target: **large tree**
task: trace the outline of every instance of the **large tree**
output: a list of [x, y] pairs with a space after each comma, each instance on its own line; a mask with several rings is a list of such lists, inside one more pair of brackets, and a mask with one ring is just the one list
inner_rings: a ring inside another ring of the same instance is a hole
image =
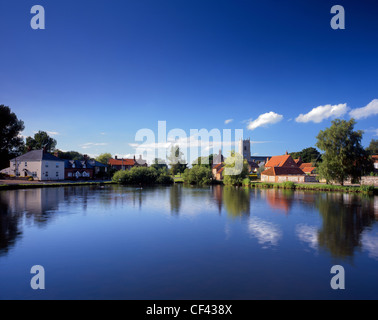
[[181, 151], [178, 145], [176, 145], [171, 147], [170, 155], [168, 157], [168, 161], [172, 175], [176, 175], [178, 173], [183, 173], [187, 167], [187, 165], [186, 160], [182, 157], [185, 155]]
[[97, 161], [103, 164], [107, 165], [109, 161], [112, 157], [113, 156], [109, 153], [103, 153], [99, 155], [96, 159], [96, 161]]
[[372, 139], [367, 149], [365, 150], [371, 155], [378, 155], [378, 140], [374, 139]]
[[39, 150], [44, 149], [48, 152], [53, 152], [55, 149], [57, 142], [57, 141], [49, 136], [47, 132], [43, 131], [37, 131], [39, 132], [35, 133], [34, 137], [27, 137], [26, 140], [26, 151], [35, 150]]
[[8, 106], [0, 105], [0, 169], [4, 168], [9, 166], [9, 160], [14, 157], [18, 156], [21, 152], [23, 148], [23, 139], [19, 135], [24, 129], [24, 125], [23, 121], [18, 119], [16, 115], [11, 110]]
[[59, 158], [66, 160], [84, 160], [84, 155], [76, 151], [62, 151], [58, 149], [59, 150], [55, 150]]
[[320, 154], [318, 150], [317, 149], [312, 147], [308, 147], [299, 152], [294, 152], [289, 154], [295, 159], [301, 157], [303, 163], [313, 163], [317, 162], [320, 158]]
[[318, 133], [316, 146], [324, 152], [322, 156], [322, 161], [319, 165], [318, 170], [320, 177], [326, 179], [327, 183], [333, 181], [343, 185], [346, 179], [351, 178], [354, 183], [360, 180], [361, 176], [370, 164], [366, 151], [362, 147], [361, 143], [363, 132], [362, 130], [354, 131], [355, 122], [354, 118], [349, 121], [337, 119], [332, 121], [332, 126]]

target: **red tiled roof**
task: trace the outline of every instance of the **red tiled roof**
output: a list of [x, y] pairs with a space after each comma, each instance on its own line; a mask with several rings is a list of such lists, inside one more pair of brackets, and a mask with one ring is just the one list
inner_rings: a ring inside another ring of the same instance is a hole
[[266, 168], [273, 167], [297, 167], [296, 164], [296, 163], [290, 155], [283, 155], [281, 156], [273, 156], [265, 165]]
[[313, 167], [312, 163], [302, 163], [300, 166], [301, 169], [308, 167]]
[[300, 169], [302, 170], [302, 171], [306, 173], [311, 173], [317, 168], [313, 167], [305, 167]]
[[303, 175], [305, 174], [300, 168], [296, 167], [272, 167], [262, 172], [261, 175], [275, 176], [280, 175]]
[[109, 165], [114, 166], [134, 166], [135, 164], [135, 163], [134, 159], [109, 159]]

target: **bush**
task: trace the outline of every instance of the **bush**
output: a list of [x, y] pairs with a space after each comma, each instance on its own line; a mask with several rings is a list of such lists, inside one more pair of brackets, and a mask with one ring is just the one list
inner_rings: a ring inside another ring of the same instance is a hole
[[246, 178], [242, 180], [242, 185], [245, 186], [249, 186], [251, 182], [249, 178]]
[[281, 184], [282, 188], [287, 189], [295, 189], [295, 183], [290, 181], [286, 181]]
[[33, 177], [29, 177], [28, 180], [29, 181], [34, 181], [34, 178]]
[[169, 184], [173, 183], [173, 179], [169, 176], [167, 172], [160, 170], [159, 171], [154, 168], [150, 167], [151, 168], [143, 167], [134, 167], [130, 170], [120, 171], [116, 172], [113, 176], [112, 181], [126, 185], [149, 185], [158, 183], [165, 184]]
[[185, 170], [182, 177], [183, 177], [184, 182], [189, 184], [196, 185], [203, 185], [210, 184], [212, 180], [212, 172], [210, 168], [203, 166], [197, 165], [193, 167], [193, 168]]

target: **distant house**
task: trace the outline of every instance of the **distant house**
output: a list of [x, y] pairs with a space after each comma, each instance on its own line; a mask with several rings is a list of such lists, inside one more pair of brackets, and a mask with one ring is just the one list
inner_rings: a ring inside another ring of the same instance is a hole
[[224, 165], [223, 163], [219, 163], [214, 165], [213, 165], [212, 169], [213, 179], [218, 181], [222, 181], [224, 177]]
[[32, 150], [20, 156], [10, 160], [10, 166], [7, 170], [8, 173], [17, 177], [32, 177], [37, 180], [43, 181], [52, 180], [64, 180], [64, 161], [49, 153], [44, 150]]
[[71, 180], [76, 179], [87, 179], [102, 178], [107, 171], [108, 166], [101, 163], [93, 159], [89, 159], [85, 156], [84, 160], [65, 160], [65, 179]]
[[300, 166], [300, 168], [305, 174], [310, 175], [315, 175], [316, 173], [316, 167], [314, 167], [312, 163], [302, 163]]
[[147, 163], [146, 160], [143, 160], [141, 154], [137, 160], [134, 155], [134, 159], [122, 159], [124, 158], [119, 159], [116, 155], [114, 159], [109, 159], [108, 163], [111, 168], [117, 170], [117, 171], [122, 170], [128, 170], [134, 167], [147, 167]]
[[298, 182], [305, 182], [306, 174], [299, 168], [297, 164], [291, 156], [286, 152], [286, 154], [281, 156], [274, 156], [269, 159], [265, 165], [266, 170], [261, 173], [261, 180], [265, 182], [283, 182], [287, 181]]
[[378, 155], [373, 155], [372, 158], [374, 162], [374, 172], [377, 173], [378, 173]]

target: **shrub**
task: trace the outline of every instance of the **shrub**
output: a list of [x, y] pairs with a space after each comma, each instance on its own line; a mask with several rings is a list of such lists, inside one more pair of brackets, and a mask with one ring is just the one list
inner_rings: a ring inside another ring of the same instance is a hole
[[249, 178], [246, 178], [242, 180], [242, 185], [245, 186], [249, 186], [251, 182]]
[[113, 176], [112, 181], [126, 185], [149, 185], [158, 183], [161, 184], [169, 184], [173, 183], [173, 179], [166, 171], [160, 170], [159, 171], [154, 168], [150, 167], [149, 168], [145, 167], [134, 167], [129, 170], [120, 171], [116, 172]]
[[212, 180], [212, 172], [210, 168], [203, 166], [196, 165], [193, 168], [185, 170], [182, 177], [185, 183], [191, 184], [194, 185], [203, 185], [210, 184]]
[[281, 184], [282, 188], [287, 189], [295, 189], [295, 183], [290, 181], [286, 181]]

